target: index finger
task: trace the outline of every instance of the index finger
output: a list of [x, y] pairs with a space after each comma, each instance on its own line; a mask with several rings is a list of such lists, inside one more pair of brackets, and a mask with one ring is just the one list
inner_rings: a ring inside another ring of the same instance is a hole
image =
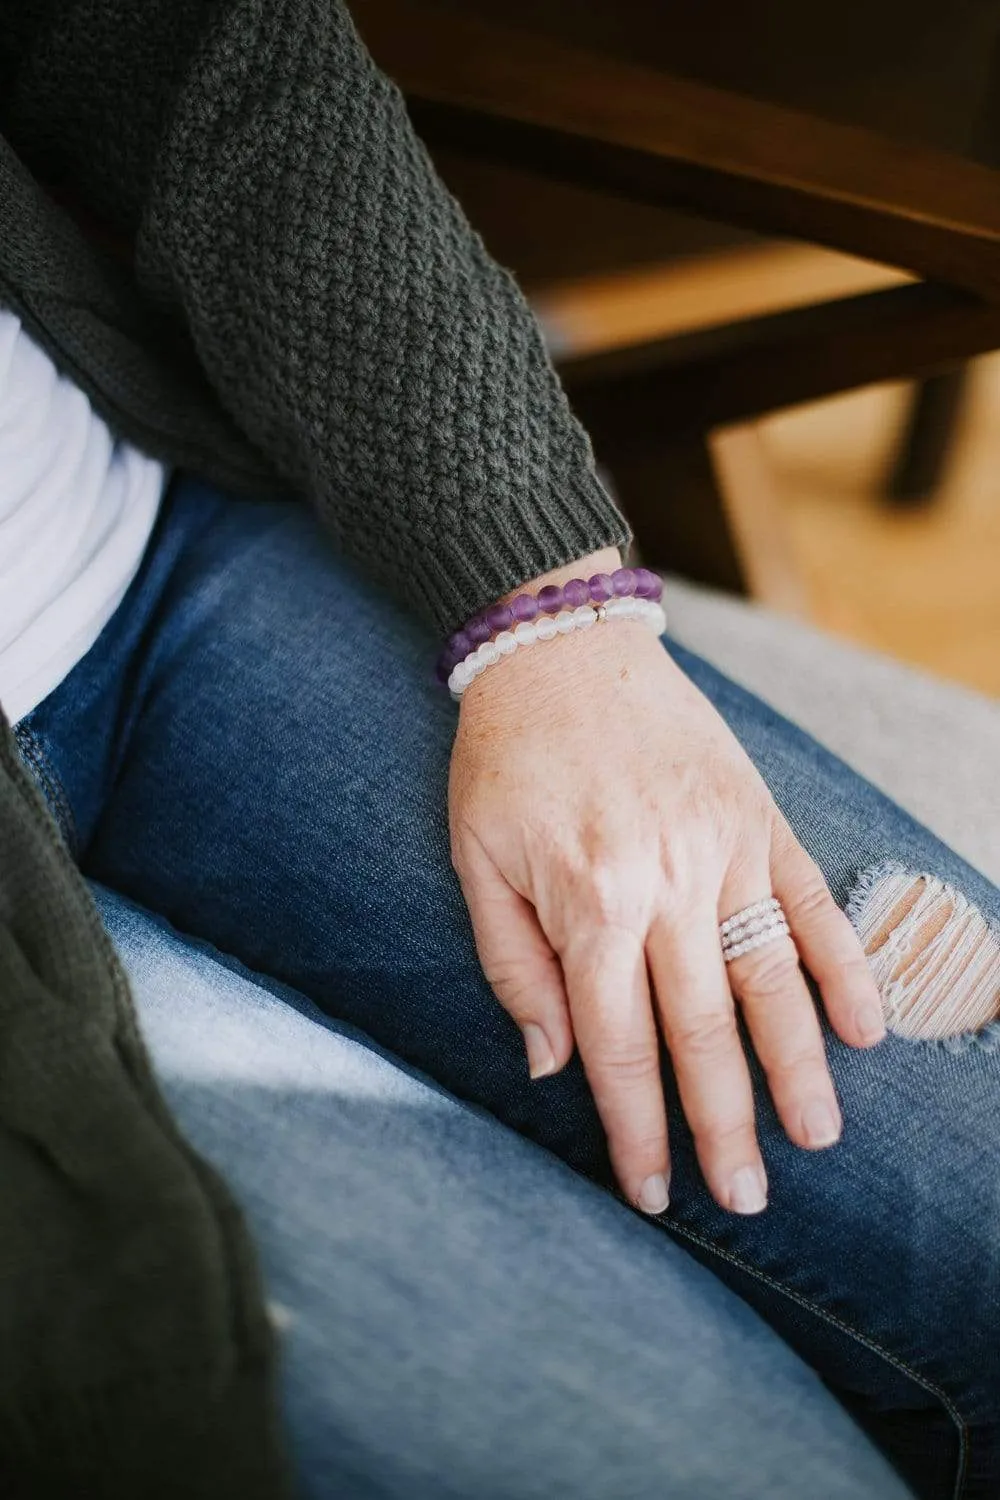
[[669, 1199], [669, 1160], [666, 1115], [660, 1066], [659, 1040], [650, 995], [643, 944], [637, 935], [620, 927], [601, 927], [586, 946], [560, 954], [577, 1045], [605, 1132], [615, 1173], [625, 1195], [645, 1213], [664, 1212]]

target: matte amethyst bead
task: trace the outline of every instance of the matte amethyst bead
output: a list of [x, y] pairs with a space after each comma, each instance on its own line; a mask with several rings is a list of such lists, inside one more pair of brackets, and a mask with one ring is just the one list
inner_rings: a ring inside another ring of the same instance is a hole
[[589, 597], [594, 602], [605, 602], [614, 596], [614, 589], [611, 576], [605, 573], [592, 576], [588, 581]]
[[634, 570], [636, 581], [636, 596], [648, 599], [660, 599], [662, 592], [662, 582], [658, 575], [646, 568], [640, 567]]
[[444, 659], [451, 658], [452, 665], [465, 658], [473, 648], [473, 644], [468, 633], [464, 630], [459, 630], [452, 635], [447, 642], [444, 654]]
[[562, 587], [565, 605], [576, 608], [589, 603], [591, 596], [588, 584], [584, 579], [577, 578], [569, 581]]
[[471, 618], [464, 628], [466, 634], [474, 645], [479, 645], [489, 640], [491, 636], [491, 630], [484, 616], [478, 615]]
[[557, 585], [547, 585], [540, 590], [537, 596], [539, 609], [548, 614], [555, 614], [561, 609], [563, 602], [563, 590]]
[[512, 615], [516, 622], [529, 622], [535, 619], [539, 611], [538, 603], [534, 595], [522, 594], [515, 597], [510, 606]]
[[510, 604], [494, 604], [486, 612], [486, 621], [492, 633], [498, 634], [509, 629], [514, 619]]
[[611, 576], [612, 585], [615, 596], [622, 597], [631, 595], [635, 592], [636, 580], [634, 570], [624, 567], [615, 571]]

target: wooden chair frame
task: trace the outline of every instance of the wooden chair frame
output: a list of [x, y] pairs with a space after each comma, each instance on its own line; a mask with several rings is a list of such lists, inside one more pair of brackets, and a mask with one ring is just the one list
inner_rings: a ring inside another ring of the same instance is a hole
[[[601, 456], [618, 479], [624, 503], [649, 556], [672, 555], [684, 542], [659, 500], [665, 486], [653, 483], [656, 455], [714, 427], [879, 380], [929, 375], [1000, 345], [1000, 172], [969, 160], [619, 60], [427, 0], [355, 0], [355, 16], [378, 62], [401, 84], [419, 132], [428, 143], [648, 203], [684, 208], [773, 236], [792, 236], [897, 267], [922, 278], [910, 284], [562, 362], [562, 376]], [[693, 525], [716, 528], [719, 504], [709, 498], [710, 466], [685, 463], [705, 514]], [[701, 557], [693, 571], [731, 587], [740, 581], [740, 562], [734, 553], [707, 567]]]

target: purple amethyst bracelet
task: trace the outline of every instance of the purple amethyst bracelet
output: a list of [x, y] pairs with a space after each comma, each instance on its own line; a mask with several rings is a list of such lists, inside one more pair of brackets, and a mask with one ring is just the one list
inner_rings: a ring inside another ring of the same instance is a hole
[[562, 585], [544, 585], [536, 595], [526, 593], [515, 596], [508, 604], [498, 603], [471, 617], [462, 628], [449, 637], [437, 665], [437, 675], [442, 684], [446, 684], [454, 667], [468, 656], [475, 648], [519, 623], [533, 621], [539, 614], [556, 615], [563, 607], [575, 608], [591, 603], [604, 603], [614, 598], [633, 597], [659, 602], [662, 595], [662, 579], [650, 569], [622, 567], [611, 574], [599, 573], [588, 579], [575, 578]]

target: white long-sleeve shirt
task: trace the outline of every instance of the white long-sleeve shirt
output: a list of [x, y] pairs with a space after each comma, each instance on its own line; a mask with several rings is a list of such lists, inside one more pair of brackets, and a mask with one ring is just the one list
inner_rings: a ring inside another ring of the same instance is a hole
[[0, 307], [0, 705], [14, 724], [52, 692], [90, 648], [124, 596], [137, 571], [154, 525], [166, 483], [163, 465], [117, 439], [74, 382], [59, 374], [45, 352], [32, 340], [14, 314]]

